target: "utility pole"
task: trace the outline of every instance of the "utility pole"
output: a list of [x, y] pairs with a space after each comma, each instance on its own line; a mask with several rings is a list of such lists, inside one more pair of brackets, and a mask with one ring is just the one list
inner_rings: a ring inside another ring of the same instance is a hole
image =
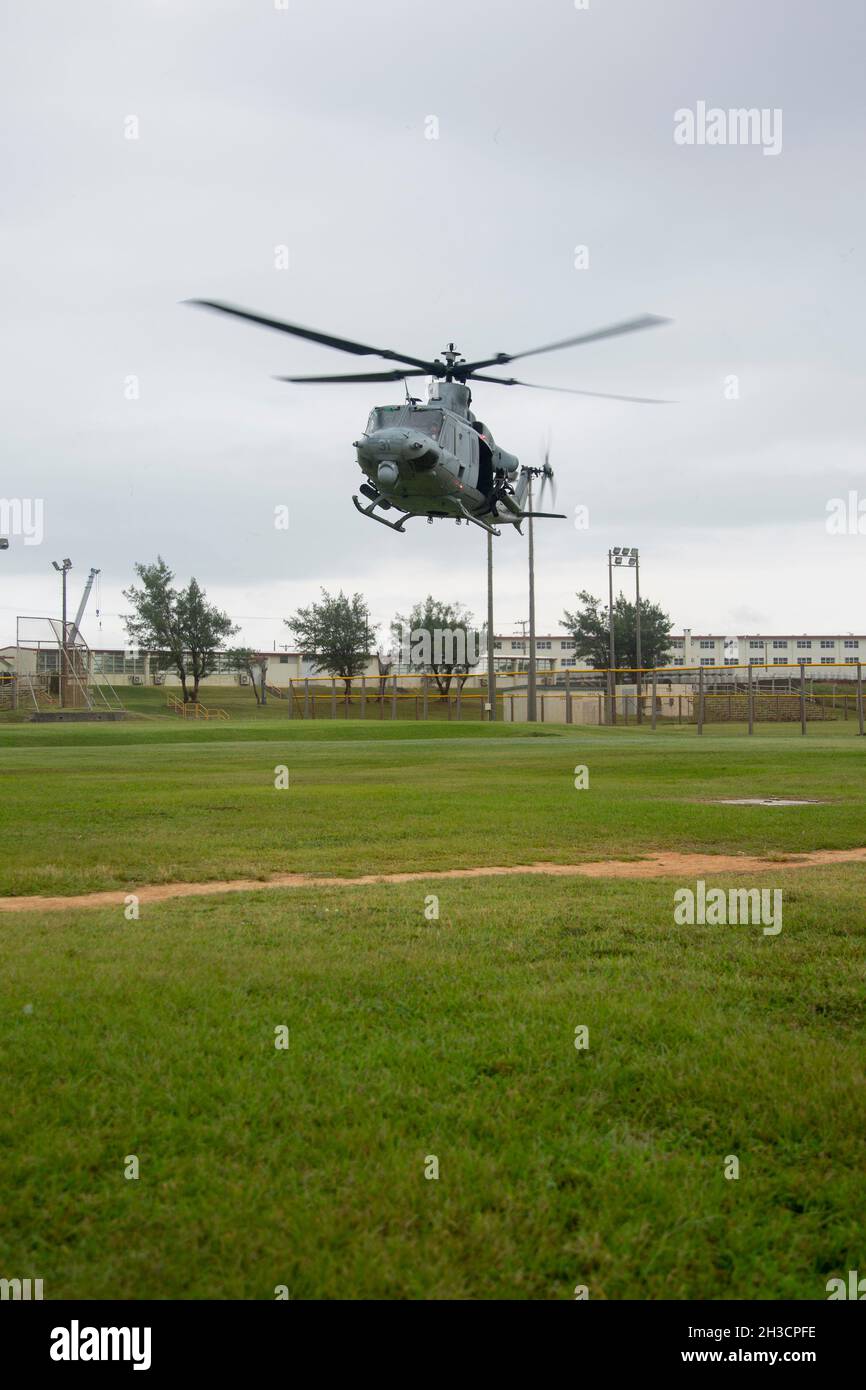
[[641, 675], [642, 660], [641, 643], [641, 619], [639, 573], [639, 555], [637, 550], [633, 548], [632, 553], [634, 558], [636, 581], [636, 660], [637, 664], [636, 683], [637, 705], [637, 722], [642, 723], [642, 709], [641, 700], [642, 696]]
[[496, 698], [495, 677], [493, 599], [493, 532], [488, 530], [487, 535], [487, 688], [489, 707], [489, 722], [495, 722], [496, 716]]
[[528, 551], [529, 573], [529, 639], [530, 645], [527, 687], [527, 722], [536, 722], [536, 670], [535, 601], [534, 559], [534, 539], [532, 509], [532, 491], [533, 475], [530, 471], [528, 482], [527, 498], [528, 510]]
[[616, 722], [615, 656], [614, 617], [613, 580], [613, 569], [612, 552], [608, 551], [609, 587], [609, 676], [610, 722], [613, 726]]
[[67, 575], [72, 566], [71, 559], [65, 558], [62, 563], [52, 562], [53, 567], [61, 574], [62, 582], [62, 627], [58, 692], [60, 709], [64, 708], [67, 684], [66, 679], [67, 653]]

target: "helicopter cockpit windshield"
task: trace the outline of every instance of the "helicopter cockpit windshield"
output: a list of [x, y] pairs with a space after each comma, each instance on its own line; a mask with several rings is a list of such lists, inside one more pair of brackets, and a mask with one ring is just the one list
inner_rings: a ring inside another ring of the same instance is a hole
[[438, 441], [443, 421], [443, 410], [435, 408], [416, 408], [408, 405], [378, 407], [371, 412], [365, 433], [369, 434], [382, 429], [398, 426], [417, 430]]

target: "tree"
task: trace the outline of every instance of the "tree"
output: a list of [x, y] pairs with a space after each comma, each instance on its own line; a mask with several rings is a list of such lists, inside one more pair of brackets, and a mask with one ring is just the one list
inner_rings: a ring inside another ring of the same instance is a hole
[[160, 555], [154, 565], [135, 564], [135, 571], [141, 581], [141, 588], [131, 587], [123, 592], [123, 596], [132, 606], [133, 612], [124, 618], [127, 634], [141, 648], [158, 653], [165, 667], [174, 669], [180, 678], [184, 702], [197, 702], [200, 682], [216, 669], [217, 653], [226, 639], [237, 631], [228, 615], [209, 603], [205, 593], [193, 576], [184, 590], [172, 587], [174, 575]]
[[447, 693], [454, 678], [460, 678], [461, 688], [467, 678], [471, 667], [477, 663], [476, 634], [472, 625], [474, 616], [462, 605], [436, 600], [429, 594], [424, 601], [415, 604], [407, 616], [398, 613], [390, 627], [396, 644], [402, 646], [401, 660], [406, 661], [406, 655], [413, 670], [432, 670], [441, 694]]
[[[561, 621], [564, 628], [575, 638], [575, 655], [587, 661], [596, 669], [609, 667], [609, 609], [601, 606], [601, 600], [582, 590], [577, 595], [581, 607], [575, 612], [566, 611]], [[642, 598], [640, 606], [641, 626], [641, 664], [645, 667], [661, 667], [669, 661], [668, 651], [673, 622], [659, 606]], [[614, 623], [615, 657], [617, 668], [635, 668], [637, 664], [636, 621], [636, 604], [620, 593], [614, 601]]]
[[[230, 648], [224, 655], [224, 663], [227, 669], [246, 673], [249, 677], [253, 693], [257, 704], [266, 704], [266, 676], [268, 661], [268, 654], [258, 654], [248, 647]], [[261, 694], [257, 682], [257, 671], [259, 675]]]
[[350, 600], [342, 591], [334, 597], [323, 588], [320, 602], [298, 610], [293, 617], [283, 620], [293, 635], [303, 659], [311, 662], [315, 671], [324, 671], [344, 679], [348, 696], [352, 679], [364, 672], [369, 656], [371, 630], [369, 609], [362, 595], [355, 593]]

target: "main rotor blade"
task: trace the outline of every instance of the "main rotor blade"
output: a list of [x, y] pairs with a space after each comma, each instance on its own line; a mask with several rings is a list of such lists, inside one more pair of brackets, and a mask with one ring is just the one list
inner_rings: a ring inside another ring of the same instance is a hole
[[669, 404], [674, 402], [657, 398], [646, 398], [634, 396], [599, 392], [556, 386], [551, 386], [535, 383], [528, 383], [512, 378], [508, 379], [478, 374], [474, 374], [470, 380], [501, 384], [508, 386], [521, 386], [526, 388], [547, 390], [596, 398], [621, 401], [631, 403], [656, 404]]
[[426, 369], [407, 369], [378, 372], [321, 376], [275, 376], [274, 380], [293, 383], [342, 383], [378, 381], [400, 381], [410, 377], [416, 377], [428, 375]]
[[499, 353], [491, 358], [468, 363], [460, 364], [455, 373], [463, 377], [487, 366], [503, 364], [523, 358], [630, 333], [670, 323], [670, 319], [656, 315], [646, 314], [633, 319], [615, 324], [570, 338], [516, 354]]
[[407, 363], [424, 370], [425, 374], [436, 375], [442, 364], [437, 364], [388, 349], [382, 349], [271, 318], [219, 301], [192, 299], [185, 302], [239, 318], [269, 328], [356, 355], [377, 355], [386, 359]]

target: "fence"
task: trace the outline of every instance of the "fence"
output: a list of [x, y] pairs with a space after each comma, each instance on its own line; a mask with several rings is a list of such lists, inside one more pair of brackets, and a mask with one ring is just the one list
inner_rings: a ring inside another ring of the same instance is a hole
[[[860, 735], [864, 733], [864, 707], [861, 663], [839, 669], [846, 674], [832, 679], [824, 665], [798, 662], [784, 665], [758, 666], [618, 668], [613, 681], [609, 669], [568, 669], [538, 672], [534, 722], [564, 724], [647, 725], [652, 731], [666, 724], [694, 725], [699, 735], [707, 724], [743, 724], [749, 734], [757, 723], [797, 723], [804, 735], [810, 722], [856, 721]], [[492, 701], [484, 678], [477, 675], [390, 674], [349, 678], [316, 676], [291, 681], [284, 690], [269, 686], [269, 696], [286, 700], [288, 717], [313, 719], [456, 720], [532, 722], [526, 671], [498, 671]]]

